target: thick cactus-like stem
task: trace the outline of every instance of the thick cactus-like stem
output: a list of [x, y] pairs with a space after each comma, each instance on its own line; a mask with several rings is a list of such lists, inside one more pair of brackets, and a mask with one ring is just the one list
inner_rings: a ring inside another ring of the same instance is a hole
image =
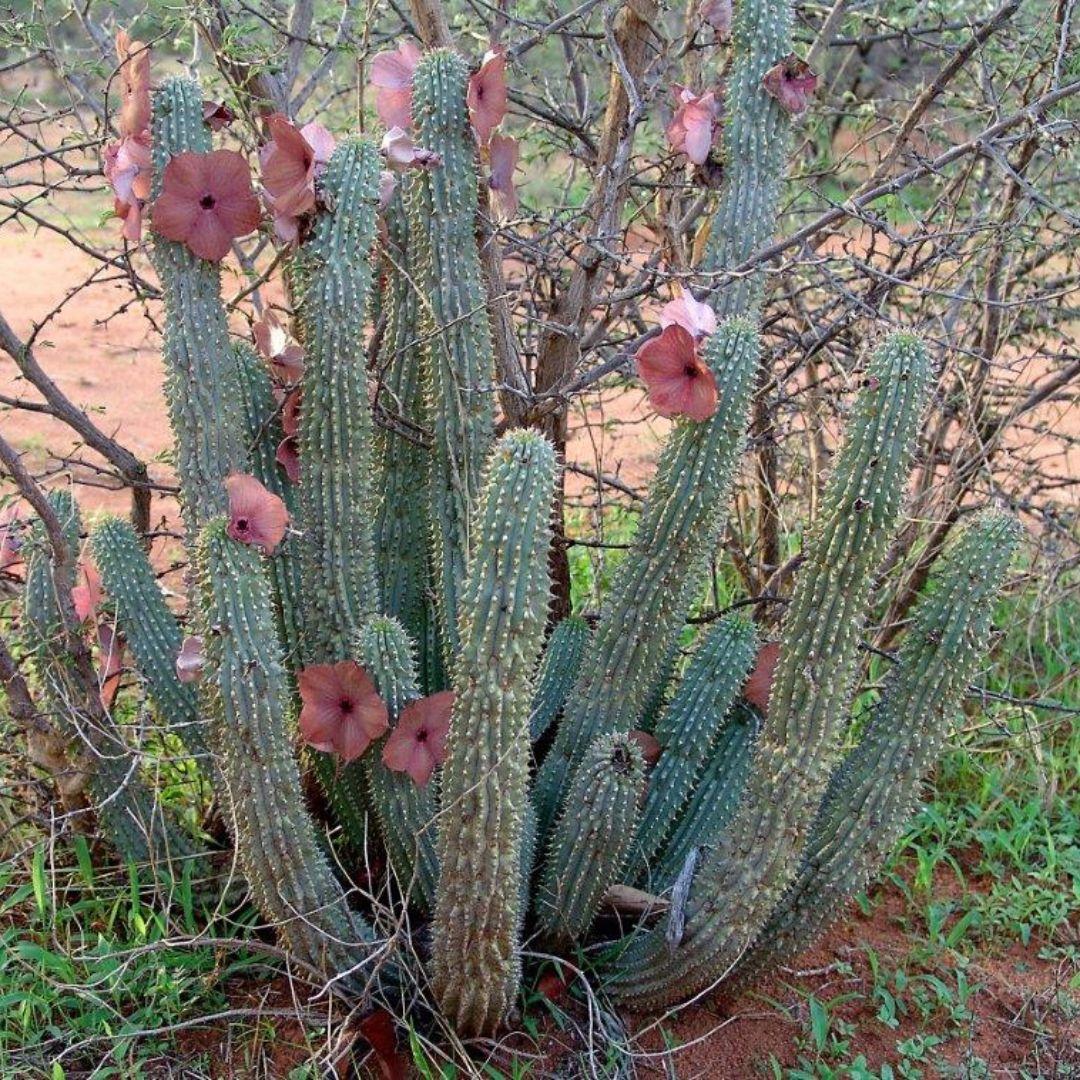
[[897, 334], [880, 348], [869, 365], [845, 442], [827, 486], [821, 516], [806, 543], [806, 555], [786, 617], [766, 722], [756, 745], [755, 760], [739, 810], [717, 848], [708, 855], [692, 886], [682, 944], [671, 951], [662, 932], [651, 931], [634, 941], [619, 958], [612, 974], [612, 990], [620, 997], [648, 1007], [661, 1006], [705, 988], [724, 976], [754, 937], [796, 872], [813, 816], [837, 758], [846, 706], [857, 670], [859, 634], [869, 598], [869, 583], [896, 521], [931, 374], [925, 347], [911, 335]]
[[[165, 811], [140, 775], [138, 757], [128, 746], [107, 710], [98, 703], [96, 689], [80, 678], [65, 643], [64, 622], [44, 530], [39, 522], [33, 531], [27, 567], [23, 617], [23, 645], [30, 656], [48, 708], [64, 734], [84, 751], [90, 786], [100, 824], [123, 858], [139, 864], [167, 868], [176, 860], [190, 858], [195, 852], [194, 844]], [[80, 515], [69, 490], [52, 491], [48, 498], [63, 528], [72, 566], [79, 539]]]
[[[185, 245], [155, 236], [150, 255], [160, 280], [165, 303], [163, 350], [166, 370], [165, 391], [176, 447], [176, 466], [181, 488], [181, 506], [191, 540], [209, 517], [227, 510], [227, 500], [222, 481], [231, 471], [242, 470], [246, 460], [242, 439], [239, 392], [224, 308], [220, 298], [220, 271], [218, 265], [198, 258]], [[203, 121], [203, 98], [199, 84], [187, 78], [169, 78], [153, 96], [153, 195], [160, 193], [164, 169], [173, 156], [185, 151], [206, 152], [211, 149], [210, 134]]]
[[542, 934], [553, 942], [565, 946], [583, 935], [591, 926], [607, 888], [618, 880], [633, 839], [645, 777], [644, 762], [639, 745], [627, 734], [602, 735], [589, 750], [575, 778], [556, 833], [555, 843], [547, 858], [537, 898], [537, 912]]
[[423, 391], [420, 334], [421, 301], [409, 265], [411, 246], [403, 194], [396, 194], [383, 217], [387, 225], [386, 256], [386, 286], [383, 293], [383, 308], [387, 321], [378, 361], [381, 406], [403, 423], [402, 430], [376, 428], [376, 447], [380, 478], [380, 495], [374, 527], [383, 612], [398, 618], [421, 651], [425, 689], [430, 693], [443, 688], [429, 684], [426, 675], [435, 659], [426, 656], [430, 621], [436, 619], [429, 586], [429, 478], [431, 451], [420, 443], [419, 434], [425, 425], [426, 413]]
[[474, 549], [462, 598], [459, 630], [461, 647], [454, 674], [455, 701], [441, 781], [438, 839], [440, 874], [434, 921], [433, 985], [442, 1010], [461, 1034], [489, 1034], [502, 1023], [516, 995], [520, 976], [519, 944], [523, 830], [525, 825], [529, 760], [528, 721], [532, 690], [530, 677], [540, 652], [549, 593], [547, 561], [556, 459], [551, 445], [535, 432], [515, 431], [503, 437], [491, 453], [482, 497], [473, 521]]
[[[366, 752], [362, 761], [371, 802], [394, 874], [402, 890], [425, 912], [433, 908], [438, 869], [435, 842], [435, 819], [437, 808], [433, 779], [422, 788], [407, 774], [389, 769], [381, 760], [382, 740]], [[400, 622], [389, 616], [378, 616], [368, 621], [361, 630], [358, 640], [356, 660], [370, 673], [395, 725], [404, 706], [421, 697], [412, 643]]]
[[992, 509], [974, 517], [939, 558], [926, 594], [918, 601], [896, 667], [887, 675], [881, 696], [861, 740], [834, 775], [813, 827], [799, 874], [769, 918], [753, 947], [743, 956], [731, 979], [731, 993], [751, 982], [758, 975], [806, 949], [845, 911], [845, 905], [887, 859], [918, 803], [920, 780], [939, 754], [968, 682], [984, 655], [995, 598], [1019, 539], [1019, 526], [1012, 516]]
[[364, 330], [373, 281], [372, 249], [375, 237], [380, 173], [378, 151], [366, 140], [352, 139], [338, 145], [319, 184], [323, 199], [331, 209], [317, 217], [312, 237], [300, 249], [294, 269], [300, 331], [305, 351], [300, 418], [302, 573], [304, 600], [304, 650], [307, 663], [331, 663], [350, 658], [354, 638], [365, 618], [378, 610], [372, 527], [372, 420], [367, 388]]
[[540, 738], [562, 710], [578, 675], [590, 633], [587, 622], [578, 616], [569, 616], [556, 626], [547, 641], [535, 681], [536, 686], [530, 716], [530, 738], [534, 742]]
[[[237, 368], [242, 416], [242, 434], [252, 473], [265, 488], [282, 499], [292, 517], [296, 512], [296, 491], [275, 456], [284, 434], [267, 364], [247, 343], [234, 343], [234, 355]], [[273, 589], [278, 628], [288, 670], [295, 673], [301, 662], [301, 585], [298, 540], [287, 534], [269, 560], [269, 572]]]
[[752, 623], [738, 614], [727, 616], [707, 633], [693, 657], [670, 703], [658, 722], [654, 733], [661, 747], [661, 755], [651, 775], [640, 827], [631, 853], [629, 865], [635, 877], [645, 872], [691, 793], [735, 697], [746, 678], [756, 654], [756, 634]]
[[650, 886], [654, 892], [671, 886], [681, 873], [692, 850], [702, 853], [716, 844], [733, 816], [744, 789], [752, 762], [753, 747], [761, 724], [757, 714], [747, 706], [736, 704], [729, 712], [694, 791], [663, 848], [659, 860], [650, 870]]
[[479, 495], [482, 467], [492, 439], [493, 344], [475, 232], [478, 200], [475, 139], [470, 127], [466, 104], [467, 64], [457, 53], [439, 48], [423, 57], [415, 70], [412, 109], [418, 145], [441, 154], [442, 165], [412, 180], [409, 192], [410, 239], [415, 251], [417, 280], [424, 296], [421, 327], [424, 333], [426, 374], [434, 439], [430, 476], [433, 549], [441, 625], [446, 641], [448, 667], [457, 651], [459, 600], [471, 551], [470, 520]]
[[149, 695], [169, 729], [178, 736], [189, 752], [204, 764], [209, 764], [209, 755], [194, 686], [182, 683], [176, 674], [176, 659], [183, 643], [183, 632], [167, 605], [152, 566], [133, 528], [127, 521], [111, 517], [98, 524], [92, 533], [91, 542], [95, 562], [101, 574], [103, 587], [115, 606], [117, 622], [134, 657], [137, 671], [145, 682]]
[[721, 392], [716, 413], [705, 422], [680, 421], [664, 448], [630, 553], [616, 572], [612, 593], [585, 657], [580, 676], [566, 706], [553, 745], [540, 772], [535, 793], [542, 835], [546, 834], [567, 789], [571, 773], [596, 735], [634, 728], [650, 691], [658, 681], [696, 591], [726, 511], [726, 502], [743, 441], [759, 346], [757, 332], [744, 320], [729, 320], [718, 329], [705, 347], [705, 358], [715, 375]]
[[230, 797], [231, 825], [240, 862], [260, 910], [278, 929], [295, 955], [331, 977], [355, 970], [347, 982], [356, 987], [365, 981], [364, 965], [373, 957], [373, 930], [351, 907], [319, 844], [316, 827], [306, 811], [300, 777], [285, 721], [287, 677], [275, 631], [268, 576], [257, 552], [228, 538], [224, 519], [215, 519], [202, 530], [200, 544], [202, 612], [207, 664], [204, 676], [212, 706], [212, 738]]
[[[787, 159], [790, 118], [761, 83], [767, 71], [791, 52], [791, 0], [759, 0], [737, 5], [732, 28], [734, 62], [725, 86], [725, 118], [722, 141], [725, 184], [711, 227], [709, 241], [701, 269], [713, 275], [739, 266], [767, 241], [775, 229], [778, 190]], [[712, 302], [720, 316], [740, 315], [756, 320], [762, 293], [759, 273], [741, 275], [724, 284]]]

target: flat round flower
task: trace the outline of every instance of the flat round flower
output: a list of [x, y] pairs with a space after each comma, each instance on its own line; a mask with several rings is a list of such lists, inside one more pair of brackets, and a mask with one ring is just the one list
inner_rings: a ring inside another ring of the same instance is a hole
[[455, 694], [451, 691], [443, 691], [412, 702], [403, 709], [396, 725], [383, 747], [382, 760], [388, 769], [407, 773], [419, 787], [426, 786], [436, 766], [446, 760], [446, 746]]
[[201, 678], [205, 664], [204, 642], [202, 636], [193, 635], [185, 638], [175, 661], [175, 669], [178, 680], [182, 683], [188, 684], [196, 682]]
[[118, 120], [118, 128], [122, 136], [138, 136], [149, 130], [151, 118], [150, 77], [150, 49], [145, 43], [132, 39], [126, 31], [121, 30], [116, 33], [115, 41], [119, 65], [118, 72], [122, 100]]
[[378, 695], [370, 676], [353, 660], [338, 663], [308, 666], [298, 674], [298, 685], [302, 702], [299, 724], [300, 733], [308, 744], [321, 751], [336, 754], [347, 764], [361, 756], [372, 742], [385, 732], [389, 725], [389, 715], [385, 704]]
[[684, 153], [691, 162], [701, 166], [707, 161], [715, 136], [721, 111], [716, 91], [709, 91], [701, 95], [696, 95], [686, 88], [676, 85], [677, 104], [676, 113], [665, 131], [669, 143], [676, 152]]
[[480, 143], [486, 145], [495, 129], [500, 125], [507, 112], [507, 91], [505, 77], [506, 61], [505, 50], [499, 45], [487, 52], [478, 71], [469, 78], [467, 92], [467, 102], [471, 123]]
[[284, 502], [280, 497], [270, 492], [253, 476], [234, 472], [225, 481], [229, 502], [229, 522], [227, 528], [228, 535], [236, 541], [258, 547], [266, 554], [272, 553], [281, 541], [285, 533], [289, 518]]
[[171, 159], [164, 170], [161, 193], [152, 205], [151, 220], [154, 231], [167, 239], [184, 244], [199, 258], [219, 262], [229, 251], [232, 240], [252, 232], [260, 223], [260, 207], [252, 188], [249, 167], [241, 155], [232, 150], [219, 150], [208, 153], [182, 152]]
[[752, 671], [743, 689], [743, 697], [764, 714], [767, 714], [773, 679], [779, 656], [780, 647], [778, 643], [768, 643], [760, 648]]
[[319, 123], [312, 122], [299, 129], [280, 113], [274, 113], [266, 121], [272, 139], [260, 152], [262, 179], [268, 206], [273, 214], [275, 230], [281, 239], [291, 241], [298, 238], [300, 217], [314, 210], [316, 201], [315, 182], [330, 160], [336, 145], [333, 135]]
[[97, 610], [103, 599], [103, 590], [100, 576], [94, 564], [87, 560], [79, 563], [76, 574], [76, 582], [71, 591], [71, 595], [76, 617], [80, 621], [96, 618]]
[[717, 326], [716, 314], [708, 304], [697, 301], [688, 290], [683, 290], [678, 298], [665, 304], [660, 313], [660, 325], [665, 328], [673, 324], [681, 326], [685, 329], [699, 342], [714, 332]]
[[411, 168], [430, 170], [441, 166], [442, 159], [439, 153], [415, 145], [410, 134], [402, 127], [394, 127], [387, 131], [382, 141], [380, 148], [391, 170], [401, 171]]
[[275, 452], [275, 460], [284, 470], [289, 481], [294, 484], [299, 484], [301, 477], [301, 471], [299, 447], [299, 439], [294, 435], [288, 435], [279, 442]]
[[517, 140], [511, 137], [494, 134], [490, 143], [489, 172], [489, 188], [495, 193], [504, 212], [510, 216], [518, 210], [518, 198], [513, 176], [517, 169], [520, 151]]
[[762, 85], [766, 92], [775, 98], [783, 109], [790, 114], [797, 115], [805, 111], [817, 86], [818, 76], [805, 61], [793, 54], [789, 54], [766, 72], [762, 80]]
[[375, 90], [375, 108], [380, 119], [387, 128], [399, 127], [408, 130], [412, 121], [411, 113], [414, 72], [422, 53], [414, 42], [406, 40], [397, 49], [379, 52], [371, 61], [370, 81]]
[[152, 162], [149, 133], [136, 136], [126, 136], [119, 141], [106, 146], [104, 154], [104, 174], [114, 192], [114, 214], [123, 220], [122, 235], [130, 241], [136, 242], [141, 238], [143, 209], [150, 195]]
[[718, 395], [715, 377], [699, 355], [695, 339], [683, 326], [672, 324], [665, 328], [659, 336], [651, 339], [639, 348], [635, 357], [637, 370], [647, 387], [651, 404], [662, 417], [686, 416], [695, 421], [704, 421], [716, 411]]

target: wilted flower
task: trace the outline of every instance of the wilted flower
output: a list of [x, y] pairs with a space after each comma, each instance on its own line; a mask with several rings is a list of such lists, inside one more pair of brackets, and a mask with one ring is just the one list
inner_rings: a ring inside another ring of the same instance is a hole
[[202, 636], [194, 635], [184, 639], [182, 646], [176, 658], [175, 667], [177, 677], [181, 683], [189, 684], [198, 681], [201, 677], [205, 663], [204, 642]]
[[681, 295], [676, 299], [665, 304], [660, 313], [660, 323], [663, 328], [674, 324], [681, 326], [686, 330], [698, 341], [715, 332], [717, 324], [716, 314], [708, 304], [697, 301], [689, 291], [682, 290]]
[[489, 180], [489, 187], [496, 195], [505, 213], [514, 214], [518, 207], [518, 198], [514, 180], [519, 158], [519, 145], [515, 138], [495, 134], [490, 141]]
[[798, 115], [808, 108], [810, 98], [816, 90], [818, 76], [805, 61], [793, 54], [789, 54], [766, 72], [762, 80], [762, 85], [766, 92], [775, 98], [783, 109], [791, 115]]
[[471, 76], [468, 82], [467, 101], [471, 123], [480, 143], [486, 145], [495, 129], [500, 125], [507, 112], [507, 91], [505, 79], [506, 58], [505, 51], [500, 45], [486, 52], [478, 71]]
[[203, 120], [211, 130], [217, 132], [229, 125], [235, 118], [235, 114], [224, 103], [211, 100], [203, 100]]
[[304, 739], [317, 750], [338, 755], [346, 764], [361, 756], [372, 742], [388, 729], [388, 710], [379, 696], [369, 675], [354, 661], [343, 662], [310, 666], [299, 672], [298, 683], [302, 704], [299, 720], [299, 729]]
[[263, 317], [253, 323], [253, 331], [256, 347], [260, 353], [270, 364], [276, 375], [286, 383], [296, 383], [302, 378], [304, 354], [300, 346], [290, 341], [285, 328], [272, 310], [268, 309]]
[[282, 399], [281, 420], [283, 432], [287, 436], [295, 436], [299, 433], [300, 413], [302, 394], [301, 388], [297, 388], [285, 393]]
[[260, 548], [266, 554], [272, 553], [283, 538], [289, 520], [289, 516], [282, 499], [269, 491], [253, 476], [234, 472], [225, 481], [229, 502], [229, 521], [226, 533], [235, 540]]
[[300, 483], [301, 471], [299, 447], [299, 439], [294, 435], [288, 435], [278, 443], [275, 454], [275, 459], [283, 468], [289, 481], [294, 484]]
[[151, 218], [153, 230], [166, 238], [184, 244], [196, 255], [210, 261], [220, 261], [228, 252], [233, 239], [248, 234], [258, 226], [260, 215], [259, 203], [252, 189], [249, 167], [243, 157], [232, 150], [219, 150], [207, 153], [183, 152], [173, 157], [166, 166], [162, 180], [162, 192], [153, 204]]
[[383, 748], [382, 759], [387, 768], [396, 771], [407, 772], [417, 785], [426, 786], [436, 766], [446, 759], [446, 745], [455, 694], [451, 691], [443, 691], [410, 703], [402, 711], [396, 725]]
[[319, 123], [313, 121], [299, 129], [279, 112], [266, 119], [272, 140], [260, 152], [263, 185], [266, 192], [266, 200], [274, 219], [274, 229], [281, 240], [288, 242], [295, 241], [299, 234], [299, 218], [315, 208], [315, 181], [324, 170], [333, 154], [336, 144], [333, 135]]
[[411, 126], [411, 109], [414, 71], [421, 56], [420, 48], [411, 41], [406, 40], [396, 50], [379, 52], [371, 61], [370, 80], [375, 89], [375, 108], [380, 119], [387, 128], [399, 127], [405, 129]]
[[675, 114], [666, 131], [669, 143], [676, 152], [684, 153], [691, 162], [701, 166], [708, 158], [721, 112], [721, 107], [716, 91], [709, 91], [701, 95], [696, 95], [687, 88], [676, 85], [675, 89], [678, 103]]
[[697, 421], [705, 420], [716, 411], [718, 395], [715, 377], [700, 357], [694, 337], [682, 326], [673, 324], [666, 327], [659, 336], [648, 341], [638, 349], [635, 359], [638, 372], [648, 388], [650, 401], [657, 412], [666, 417], [685, 416]]
[[99, 649], [99, 693], [102, 704], [105, 709], [111, 708], [119, 688], [122, 666], [122, 657], [124, 646], [123, 638], [112, 623], [102, 619], [97, 625], [97, 637]]
[[70, 592], [77, 620], [82, 621], [96, 618], [97, 610], [103, 598], [103, 590], [100, 576], [93, 562], [83, 560], [79, 563], [76, 573], [76, 583]]
[[381, 144], [381, 150], [390, 168], [399, 171], [409, 168], [432, 169], [439, 167], [442, 163], [441, 155], [433, 151], [416, 146], [407, 131], [400, 127], [394, 127], [386, 132]]
[[21, 556], [20, 551], [22, 544], [21, 532], [22, 522], [17, 505], [13, 504], [5, 508], [0, 515], [0, 571], [5, 571], [21, 562]]
[[763, 713], [767, 714], [773, 679], [779, 656], [780, 647], [778, 643], [768, 643], [761, 647], [756, 658], [755, 665], [743, 689], [743, 697]]
[[114, 192], [114, 214], [123, 220], [122, 235], [130, 241], [137, 242], [141, 237], [143, 210], [150, 193], [152, 164], [149, 133], [138, 135], [126, 136], [118, 142], [109, 144], [105, 148], [103, 169], [106, 178]]
[[115, 41], [119, 65], [118, 73], [121, 91], [121, 105], [117, 126], [122, 136], [138, 136], [148, 131], [151, 119], [150, 78], [150, 50], [146, 44], [137, 40], [132, 40], [126, 31], [121, 30], [116, 33]]

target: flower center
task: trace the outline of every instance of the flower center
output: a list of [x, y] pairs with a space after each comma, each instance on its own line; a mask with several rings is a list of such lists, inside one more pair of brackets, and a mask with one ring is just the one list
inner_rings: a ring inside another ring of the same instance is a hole
[[339, 707], [342, 713], [346, 715], [351, 715], [354, 708], [353, 702], [348, 698], [342, 697], [339, 702]]
[[421, 728], [416, 733], [415, 737], [417, 742], [422, 743], [426, 742], [429, 734], [427, 729]]
[[693, 378], [698, 375], [698, 368], [696, 364], [688, 362], [684, 368], [684, 375], [688, 377]]
[[250, 522], [246, 517], [241, 517], [236, 520], [235, 525], [236, 529], [240, 532], [245, 533], [249, 532]]
[[214, 195], [208, 193], [208, 194], [203, 195], [199, 202], [200, 207], [206, 210], [210, 210], [215, 206], [216, 202]]

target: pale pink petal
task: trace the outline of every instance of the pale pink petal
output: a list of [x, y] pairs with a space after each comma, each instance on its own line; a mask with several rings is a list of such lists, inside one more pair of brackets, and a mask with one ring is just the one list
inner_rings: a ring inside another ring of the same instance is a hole
[[336, 148], [336, 140], [330, 131], [321, 124], [313, 121], [305, 125], [300, 129], [300, 133], [312, 151], [315, 166], [325, 166], [330, 160]]
[[103, 590], [100, 576], [94, 564], [88, 561], [83, 561], [78, 565], [76, 578], [77, 582], [71, 590], [72, 601], [77, 619], [81, 621], [95, 618], [99, 606], [103, 598]]
[[505, 76], [506, 62], [505, 50], [500, 46], [485, 53], [480, 69], [470, 77], [467, 92], [467, 101], [471, 123], [480, 143], [486, 145], [495, 129], [500, 125], [507, 112], [507, 92]]
[[705, 337], [715, 332], [717, 324], [716, 314], [708, 304], [695, 300], [690, 292], [684, 290], [678, 298], [665, 304], [660, 313], [660, 323], [663, 328], [673, 324], [680, 325], [699, 341]]
[[396, 50], [380, 52], [373, 58], [370, 71], [370, 80], [375, 90], [375, 108], [380, 119], [387, 128], [399, 127], [407, 129], [411, 126], [412, 82], [415, 69], [421, 54], [419, 49], [412, 41], [405, 41]]
[[766, 92], [775, 98], [783, 109], [790, 114], [797, 115], [808, 109], [810, 99], [817, 87], [818, 77], [805, 61], [793, 54], [789, 54], [785, 58], [768, 70], [762, 80], [762, 85]]
[[228, 535], [237, 541], [258, 547], [266, 554], [272, 553], [283, 538], [287, 527], [289, 517], [282, 498], [268, 491], [253, 475], [233, 473], [224, 481], [229, 499], [229, 523], [227, 529]]
[[204, 642], [201, 636], [194, 635], [185, 638], [175, 661], [175, 667], [178, 680], [182, 683], [188, 684], [196, 682], [201, 678], [205, 663]]
[[442, 165], [441, 155], [433, 151], [416, 146], [408, 133], [402, 127], [394, 127], [387, 132], [382, 141], [381, 150], [390, 168], [399, 171], [409, 168], [433, 169]]

